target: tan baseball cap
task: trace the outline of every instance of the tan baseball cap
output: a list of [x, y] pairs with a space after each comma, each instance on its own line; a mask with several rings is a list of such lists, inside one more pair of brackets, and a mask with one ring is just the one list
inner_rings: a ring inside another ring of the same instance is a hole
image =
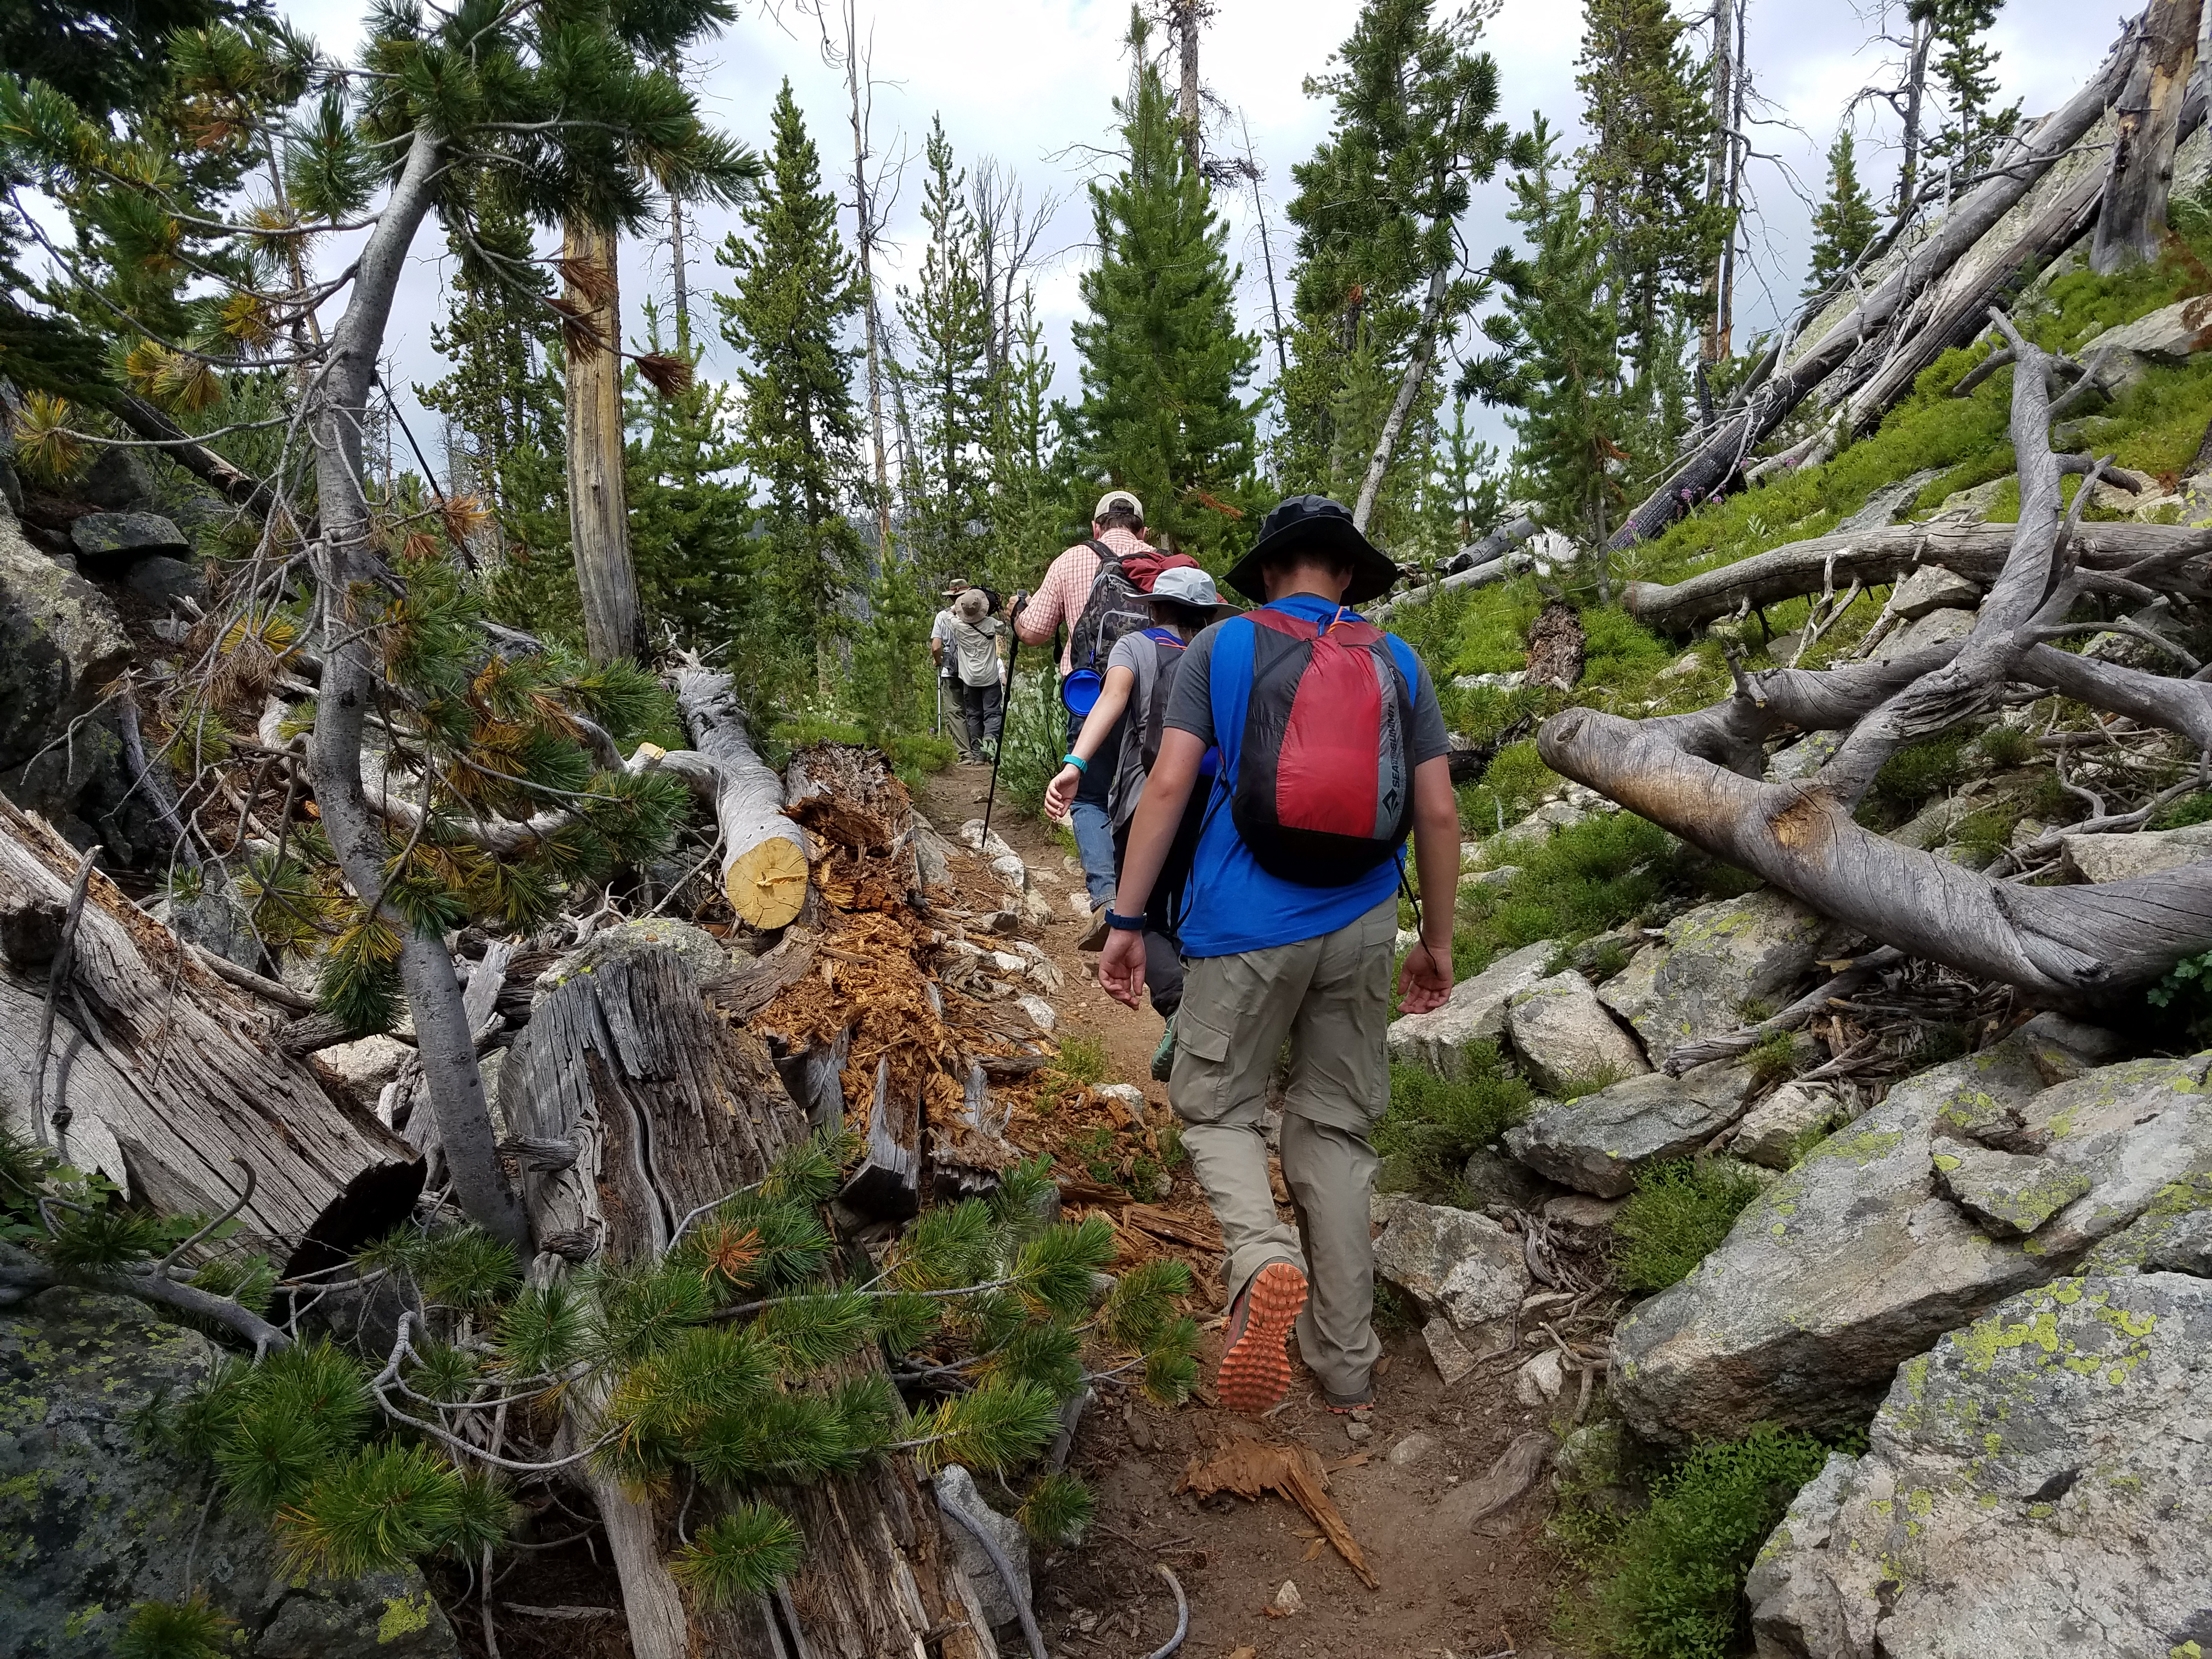
[[1103, 518], [1107, 512], [1118, 506], [1135, 514], [1139, 521], [1143, 521], [1144, 511], [1139, 499], [1131, 491], [1121, 488], [1109, 490], [1099, 498], [1091, 516], [1094, 522]]

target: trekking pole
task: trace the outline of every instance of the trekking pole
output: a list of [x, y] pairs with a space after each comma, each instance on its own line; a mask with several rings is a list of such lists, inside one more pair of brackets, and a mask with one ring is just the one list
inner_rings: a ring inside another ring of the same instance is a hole
[[1007, 676], [1002, 703], [1000, 734], [994, 752], [991, 779], [978, 850], [981, 854], [987, 847], [999, 773], [1013, 722], [1015, 676], [1020, 639], [1017, 631], [1012, 636], [1007, 662]]

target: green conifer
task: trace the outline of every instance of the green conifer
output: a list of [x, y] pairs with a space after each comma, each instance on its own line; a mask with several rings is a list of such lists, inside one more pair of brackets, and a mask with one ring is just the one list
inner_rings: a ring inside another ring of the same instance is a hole
[[1824, 293], [1853, 266], [1880, 227], [1875, 210], [1856, 173], [1853, 136], [1847, 127], [1839, 131], [1828, 153], [1828, 194], [1814, 216], [1814, 240], [1804, 294], [1808, 299]]
[[1255, 407], [1238, 395], [1256, 366], [1261, 342], [1236, 326], [1233, 270], [1225, 256], [1227, 227], [1212, 210], [1205, 178], [1191, 167], [1174, 104], [1156, 64], [1145, 60], [1143, 26], [1136, 24], [1130, 40], [1136, 64], [1130, 93], [1115, 105], [1122, 118], [1123, 165], [1114, 176], [1090, 186], [1099, 263], [1079, 279], [1088, 315], [1071, 330], [1081, 359], [1082, 400], [1071, 410], [1061, 405], [1071, 518], [1085, 520], [1103, 481], [1127, 486], [1140, 496], [1152, 529], [1210, 565], [1250, 538], [1249, 520], [1266, 501], [1255, 475]]
[[957, 169], [939, 117], [933, 120], [927, 147], [921, 212], [927, 234], [916, 285], [899, 289], [897, 310], [910, 339], [911, 362], [898, 368], [914, 422], [908, 538], [925, 578], [933, 582], [957, 570], [969, 574], [971, 541], [987, 518], [992, 393], [990, 355], [993, 333], [989, 302], [979, 276], [976, 223], [965, 199], [966, 170]]
[[724, 338], [743, 356], [736, 374], [744, 393], [739, 438], [747, 468], [764, 490], [758, 570], [772, 608], [772, 636], [813, 668], [820, 691], [830, 690], [834, 642], [848, 630], [843, 596], [867, 566], [862, 537], [846, 511], [854, 498], [860, 426], [850, 386], [856, 352], [842, 343], [843, 324], [858, 312], [863, 295], [837, 231], [838, 202], [822, 185], [818, 156], [787, 79], [774, 106], [768, 179], [739, 215], [745, 232], [728, 236], [715, 257], [735, 273], [732, 292], [714, 295]]

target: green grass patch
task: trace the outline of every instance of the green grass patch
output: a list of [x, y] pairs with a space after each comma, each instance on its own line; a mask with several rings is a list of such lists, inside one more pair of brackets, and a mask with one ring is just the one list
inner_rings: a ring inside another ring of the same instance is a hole
[[1725, 1238], [1741, 1212], [1763, 1189], [1759, 1178], [1741, 1164], [1719, 1158], [1708, 1160], [1675, 1159], [1648, 1165], [1638, 1173], [1635, 1189], [1615, 1220], [1614, 1270], [1620, 1285], [1631, 1290], [1657, 1291], [1681, 1280]]
[[1500, 749], [1479, 781], [1458, 790], [1460, 817], [1463, 826], [1473, 836], [1490, 836], [1520, 821], [1566, 781], [1541, 762], [1533, 737]]
[[1969, 773], [1964, 736], [1954, 732], [1909, 744], [1894, 752], [1877, 773], [1869, 794], [1898, 821], [1910, 817], [1923, 805], [1950, 792], [1966, 781]]
[[1523, 1111], [1531, 1096], [1528, 1085], [1504, 1063], [1495, 1043], [1482, 1043], [1468, 1049], [1461, 1077], [1449, 1080], [1420, 1066], [1391, 1066], [1391, 1103], [1372, 1133], [1373, 1145], [1384, 1157], [1403, 1157], [1412, 1167], [1420, 1190], [1432, 1194], [1445, 1190], [1473, 1152], [1495, 1140]]
[[1093, 1037], [1073, 1036], [1061, 1042], [1053, 1069], [1074, 1082], [1088, 1086], [1096, 1086], [1106, 1081], [1108, 1061], [1103, 1040]]
[[1455, 937], [1455, 973], [1462, 975], [1479, 972], [1501, 953], [1547, 939], [1567, 945], [1634, 921], [1650, 912], [1669, 889], [1692, 886], [1694, 872], [1706, 863], [1650, 821], [1625, 811], [1595, 813], [1542, 842], [1498, 854], [1516, 866], [1516, 874], [1502, 889], [1486, 888], [1463, 890]]
[[1779, 1031], [1754, 1045], [1743, 1057], [1743, 1062], [1759, 1085], [1777, 1084], [1794, 1077], [1796, 1067], [1796, 1045], [1793, 1032]]
[[1553, 1524], [1553, 1536], [1587, 1582], [1567, 1594], [1554, 1627], [1557, 1638], [1573, 1650], [1608, 1659], [1722, 1659], [1747, 1650], [1747, 1619], [1741, 1587], [1751, 1562], [1798, 1489], [1822, 1468], [1829, 1449], [1810, 1434], [1761, 1424], [1740, 1440], [1701, 1444], [1672, 1468], [1650, 1480], [1649, 1507], [1629, 1514], [1571, 1502]]
[[2156, 830], [2186, 827], [2212, 820], [2212, 792], [2199, 792], [2172, 801], [2153, 819], [2149, 827]]

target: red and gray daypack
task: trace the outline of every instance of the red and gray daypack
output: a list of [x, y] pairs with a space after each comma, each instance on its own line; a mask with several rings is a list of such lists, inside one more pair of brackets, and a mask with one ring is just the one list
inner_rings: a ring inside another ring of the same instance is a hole
[[1253, 676], [1231, 803], [1233, 826], [1261, 868], [1282, 879], [1313, 886], [1340, 886], [1354, 882], [1397, 852], [1412, 829], [1413, 814], [1413, 690], [1385, 634], [1346, 610], [1324, 625], [1266, 608], [1244, 613], [1255, 629]]
[[1093, 538], [1086, 543], [1099, 555], [1099, 565], [1083, 609], [1071, 627], [1070, 662], [1073, 672], [1088, 671], [1101, 677], [1114, 647], [1124, 635], [1149, 627], [1152, 619], [1141, 588], [1122, 559], [1101, 541]]

